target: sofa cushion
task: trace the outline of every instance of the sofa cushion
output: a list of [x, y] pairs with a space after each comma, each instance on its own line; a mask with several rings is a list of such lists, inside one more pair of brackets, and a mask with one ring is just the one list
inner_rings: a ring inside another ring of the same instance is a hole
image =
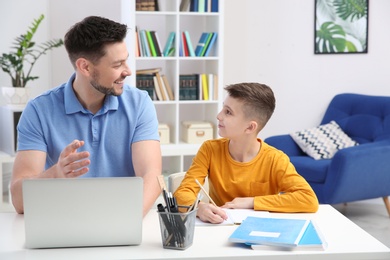
[[358, 145], [358, 143], [350, 138], [340, 127], [335, 121], [331, 121], [330, 123], [321, 125], [317, 127], [302, 130], [290, 134], [293, 139], [301, 149], [311, 157], [317, 160], [322, 159], [328, 159], [332, 158], [337, 151], [341, 149], [353, 146]]

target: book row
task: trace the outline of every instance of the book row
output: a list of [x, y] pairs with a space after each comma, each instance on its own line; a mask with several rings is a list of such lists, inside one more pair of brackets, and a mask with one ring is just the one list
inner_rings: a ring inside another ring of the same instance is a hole
[[218, 5], [219, 0], [182, 0], [180, 4], [180, 11], [183, 12], [210, 12], [218, 12]]
[[[181, 0], [180, 5], [180, 11], [183, 12], [218, 12], [218, 1], [220, 0]], [[136, 11], [160, 11], [159, 3], [158, 0], [136, 0]]]
[[143, 90], [147, 91], [151, 99], [154, 100], [165, 101], [174, 100], [174, 94], [166, 76], [160, 73], [160, 68], [154, 69], [136, 70], [136, 87]]
[[159, 9], [158, 0], [136, 0], [136, 11], [159, 11]]
[[184, 74], [179, 76], [179, 100], [218, 100], [218, 76], [214, 74]]
[[[139, 30], [136, 26], [135, 36], [136, 42], [135, 47], [136, 57], [164, 57], [175, 56], [175, 42], [176, 32], [170, 32], [166, 41], [164, 48], [163, 49], [159, 37], [156, 31], [143, 30], [145, 29]], [[179, 56], [202, 57], [209, 56], [212, 49], [215, 44], [217, 38], [218, 32], [204, 32], [202, 33], [196, 46], [193, 49], [193, 46], [190, 35], [188, 31], [182, 31], [180, 39], [180, 43]]]
[[[218, 76], [213, 74], [183, 74], [179, 76], [179, 100], [218, 100]], [[161, 74], [161, 68], [151, 69], [137, 70], [136, 75], [136, 87], [143, 90], [147, 91], [152, 100], [165, 101], [171, 101], [175, 99], [173, 90], [165, 74]]]

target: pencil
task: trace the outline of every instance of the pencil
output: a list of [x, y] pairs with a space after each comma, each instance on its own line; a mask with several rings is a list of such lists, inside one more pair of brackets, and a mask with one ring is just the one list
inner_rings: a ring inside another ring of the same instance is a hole
[[195, 181], [201, 189], [206, 196], [207, 196], [210, 201], [214, 206], [218, 207], [216, 204], [209, 195], [208, 193], [196, 178]]

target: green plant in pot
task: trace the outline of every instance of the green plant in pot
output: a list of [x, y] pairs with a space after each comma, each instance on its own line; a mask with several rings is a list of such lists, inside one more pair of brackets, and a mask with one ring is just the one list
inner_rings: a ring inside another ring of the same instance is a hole
[[32, 76], [31, 72], [38, 59], [52, 49], [59, 47], [63, 45], [63, 39], [57, 39], [49, 40], [36, 46], [33, 38], [39, 26], [44, 18], [41, 14], [39, 18], [34, 20], [26, 33], [16, 37], [12, 47], [13, 50], [8, 53], [3, 53], [0, 57], [0, 63], [1, 69], [11, 77], [13, 87], [19, 87], [24, 88], [28, 82], [40, 78], [37, 76]]

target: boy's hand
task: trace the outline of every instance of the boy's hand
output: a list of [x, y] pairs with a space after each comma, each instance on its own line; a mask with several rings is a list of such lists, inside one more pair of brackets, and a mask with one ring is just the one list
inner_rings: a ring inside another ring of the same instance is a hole
[[228, 217], [225, 211], [219, 207], [217, 207], [213, 205], [208, 203], [200, 202], [198, 206], [197, 216], [204, 222], [209, 222], [214, 224], [218, 224], [221, 223], [228, 218]]

